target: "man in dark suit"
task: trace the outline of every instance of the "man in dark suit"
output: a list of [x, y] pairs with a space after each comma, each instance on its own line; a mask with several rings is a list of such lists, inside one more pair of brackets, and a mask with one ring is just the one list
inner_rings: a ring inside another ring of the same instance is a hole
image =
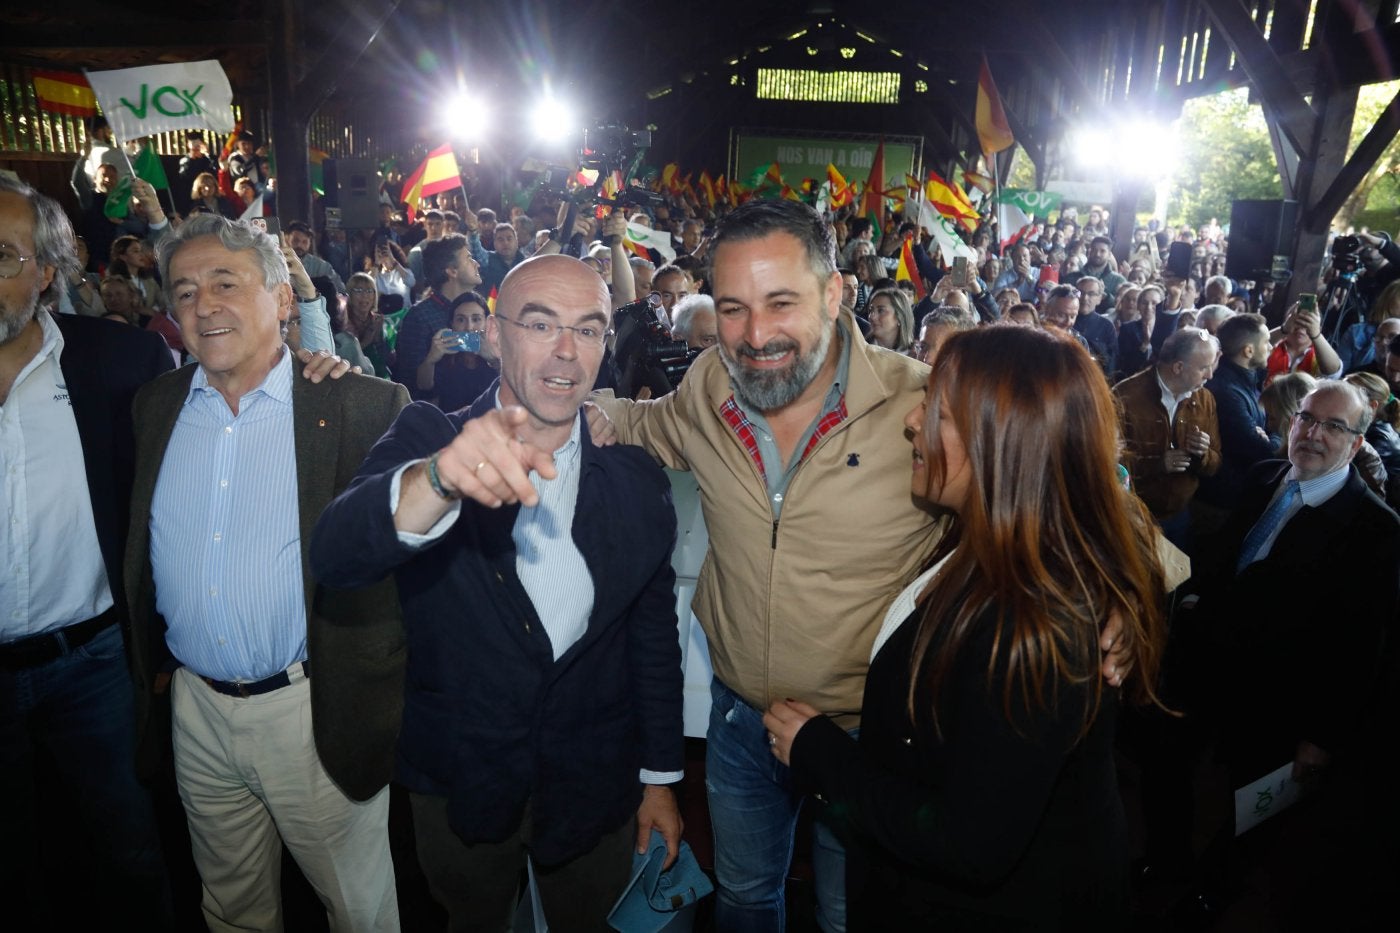
[[634, 846], [644, 849], [652, 828], [661, 831], [674, 858], [682, 824], [670, 788], [683, 769], [682, 684], [670, 558], [677, 526], [664, 474], [639, 447], [594, 447], [579, 409], [598, 375], [611, 304], [602, 279], [576, 259], [551, 254], [525, 261], [508, 273], [484, 336], [501, 361], [501, 381], [467, 409], [447, 415], [425, 402], [409, 406], [371, 453], [351, 487], [325, 510], [310, 549], [314, 574], [327, 587], [361, 586], [394, 570], [404, 602], [409, 672], [396, 778], [411, 791], [419, 857], [435, 898], [446, 907], [453, 930], [507, 929], [525, 854], [531, 855], [551, 930], [600, 930], [628, 874]]
[[1370, 407], [1361, 391], [1344, 382], [1324, 381], [1304, 400], [1290, 427], [1287, 461], [1261, 461], [1246, 475], [1238, 506], [1222, 530], [1199, 584], [1200, 604], [1179, 621], [1200, 629], [1204, 667], [1217, 665], [1213, 700], [1219, 706], [1200, 709], [1204, 722], [1221, 726], [1221, 750], [1230, 767], [1232, 789], [1245, 785], [1291, 761], [1291, 776], [1313, 790], [1309, 804], [1265, 832], [1282, 834], [1270, 844], [1278, 860], [1292, 866], [1282, 903], [1314, 908], [1341, 929], [1373, 928], [1341, 917], [1366, 910], [1366, 896], [1337, 898], [1342, 887], [1365, 893], [1365, 878], [1393, 861], [1393, 801], [1371, 791], [1389, 779], [1395, 708], [1394, 628], [1400, 601], [1400, 519], [1370, 490], [1350, 463], [1370, 419]]
[[1289, 461], [1262, 461], [1247, 475], [1239, 505], [1223, 529], [1212, 559], [1202, 564], [1215, 572], [1203, 582], [1199, 611], [1223, 632], [1230, 662], [1238, 667], [1227, 695], [1227, 749], [1243, 779], [1252, 779], [1291, 759], [1295, 778], [1308, 779], [1323, 771], [1337, 754], [1352, 748], [1380, 674], [1384, 649], [1400, 606], [1400, 519], [1368, 489], [1351, 463], [1370, 419], [1370, 407], [1359, 390], [1347, 383], [1325, 381], [1303, 400], [1289, 433]]
[[353, 592], [326, 592], [313, 584], [305, 554], [312, 526], [325, 505], [348, 484], [366, 453], [408, 400], [403, 387], [359, 375], [317, 383], [296, 378], [282, 332], [293, 302], [285, 260], [271, 236], [213, 215], [194, 216], [160, 244], [161, 271], [183, 339], [200, 363], [157, 380], [136, 396], [137, 454], [125, 578], [132, 610], [133, 669], [138, 685], [137, 722], [144, 760], [159, 745], [165, 725], [152, 711], [156, 696], [169, 682], [175, 769], [204, 890], [205, 919], [214, 930], [281, 928], [280, 855], [284, 842], [326, 904], [332, 930], [398, 930], [398, 913], [387, 833], [387, 784], [402, 702], [402, 625], [393, 581], [375, 578]]
[[[71, 227], [56, 203], [14, 178], [0, 175], [0, 478], [6, 510], [0, 533], [0, 756], [0, 893], [15, 929], [171, 928], [169, 888], [149, 796], [136, 777], [131, 730], [132, 694], [123, 642], [126, 616], [121, 572], [132, 472], [131, 400], [139, 387], [173, 365], [159, 336], [102, 319], [50, 315], [43, 307], [78, 269]], [[90, 897], [71, 898], [75, 878], [91, 879]]]

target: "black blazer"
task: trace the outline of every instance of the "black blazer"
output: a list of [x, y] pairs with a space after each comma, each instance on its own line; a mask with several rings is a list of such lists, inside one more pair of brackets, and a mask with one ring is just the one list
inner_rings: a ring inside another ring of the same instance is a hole
[[1051, 684], [1049, 706], [1029, 713], [1016, 701], [1014, 724], [1003, 710], [1007, 650], [1003, 642], [990, 685], [987, 664], [993, 653], [994, 607], [980, 616], [952, 665], [938, 705], [940, 734], [933, 721], [932, 691], [922, 688], [915, 698], [916, 718], [907, 711], [912, 653], [922, 609], [916, 609], [881, 648], [869, 667], [858, 744], [828, 717], [813, 718], [798, 733], [791, 749], [793, 777], [827, 803], [827, 818], [845, 830], [850, 930], [1123, 930], [1128, 896], [1128, 853], [1125, 817], [1117, 788], [1113, 754], [1117, 691], [1105, 689], [1097, 716], [1085, 737], [1078, 737], [1084, 713], [1098, 679], [1093, 633], [1085, 633], [1078, 682]]
[[59, 361], [80, 438], [96, 531], [116, 607], [124, 611], [123, 564], [135, 460], [132, 420], [132, 403], [139, 388], [175, 366], [164, 340], [157, 334], [112, 321], [75, 315], [53, 315], [65, 342]]
[[312, 573], [327, 587], [351, 587], [395, 570], [408, 638], [407, 688], [395, 778], [412, 791], [448, 798], [448, 823], [465, 842], [501, 841], [519, 827], [527, 801], [532, 815], [531, 853], [543, 865], [559, 864], [588, 851], [634, 812], [640, 801], [639, 768], [668, 773], [683, 769], [682, 684], [671, 561], [677, 526], [666, 477], [645, 452], [633, 446], [594, 447], [583, 425], [578, 501], [571, 532], [594, 582], [594, 604], [586, 633], [557, 660], [533, 605], [516, 574], [512, 532], [519, 506], [489, 509], [467, 501], [452, 528], [434, 545], [417, 553], [399, 544], [388, 503], [392, 475], [403, 463], [429, 455], [450, 443], [466, 421], [493, 409], [495, 393], [489, 390], [470, 408], [447, 414], [424, 402], [407, 407], [372, 451], [352, 485], [326, 509], [315, 529], [311, 550]]
[[1345, 487], [1318, 508], [1305, 506], [1281, 530], [1267, 557], [1234, 574], [1243, 541], [1264, 511], [1290, 467], [1289, 461], [1271, 460], [1258, 464], [1246, 477], [1239, 505], [1218, 537], [1205, 548], [1198, 611], [1205, 628], [1217, 636], [1213, 649], [1225, 664], [1215, 679], [1225, 716], [1226, 744], [1242, 780], [1263, 774], [1292, 759], [1297, 741], [1302, 738], [1334, 754], [1348, 750], [1369, 718], [1381, 674], [1386, 641], [1393, 631], [1400, 602], [1400, 519], [1370, 489], [1350, 465]]

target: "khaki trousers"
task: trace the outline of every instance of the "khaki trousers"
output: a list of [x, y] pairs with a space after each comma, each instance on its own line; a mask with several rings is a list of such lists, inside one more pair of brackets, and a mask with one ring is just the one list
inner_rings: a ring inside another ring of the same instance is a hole
[[236, 698], [218, 693], [185, 667], [178, 670], [172, 683], [174, 761], [178, 786], [187, 816], [195, 862], [202, 880], [204, 917], [213, 933], [283, 930], [280, 884], [281, 848], [285, 844], [326, 907], [332, 933], [399, 930], [399, 914], [387, 827], [389, 794], [387, 786], [366, 803], [352, 801], [336, 786], [320, 762], [313, 740], [309, 682], [298, 664], [290, 671], [291, 685], [256, 697]]

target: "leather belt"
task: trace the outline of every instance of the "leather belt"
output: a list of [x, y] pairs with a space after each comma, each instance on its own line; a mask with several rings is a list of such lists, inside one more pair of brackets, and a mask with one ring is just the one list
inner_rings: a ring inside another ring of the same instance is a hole
[[[289, 674], [284, 670], [262, 680], [254, 682], [227, 682], [201, 676], [200, 678], [213, 690], [224, 695], [237, 698], [247, 698], [272, 692], [290, 685], [291, 681]], [[301, 661], [299, 665], [305, 676], [310, 677], [309, 661]]]
[[86, 644], [107, 628], [117, 623], [118, 613], [115, 605], [98, 616], [60, 629], [23, 638], [16, 641], [0, 645], [0, 668], [16, 671], [36, 667], [58, 658]]

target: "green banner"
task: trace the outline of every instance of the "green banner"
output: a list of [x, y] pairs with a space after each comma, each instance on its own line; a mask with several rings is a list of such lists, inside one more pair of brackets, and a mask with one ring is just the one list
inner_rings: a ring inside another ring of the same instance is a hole
[[[833, 164], [848, 183], [867, 181], [879, 142], [879, 138], [825, 139], [748, 135], [735, 136], [735, 178], [746, 179], [776, 161], [785, 183], [797, 189], [805, 178], [812, 178], [819, 183], [827, 179], [827, 165]], [[884, 190], [905, 185], [905, 174], [914, 174], [916, 151], [913, 145], [906, 143], [886, 142], [884, 149]]]
[[1010, 188], [1003, 188], [997, 198], [997, 202], [1018, 207], [1029, 216], [1038, 216], [1043, 217], [1060, 206], [1063, 196], [1058, 193]]

